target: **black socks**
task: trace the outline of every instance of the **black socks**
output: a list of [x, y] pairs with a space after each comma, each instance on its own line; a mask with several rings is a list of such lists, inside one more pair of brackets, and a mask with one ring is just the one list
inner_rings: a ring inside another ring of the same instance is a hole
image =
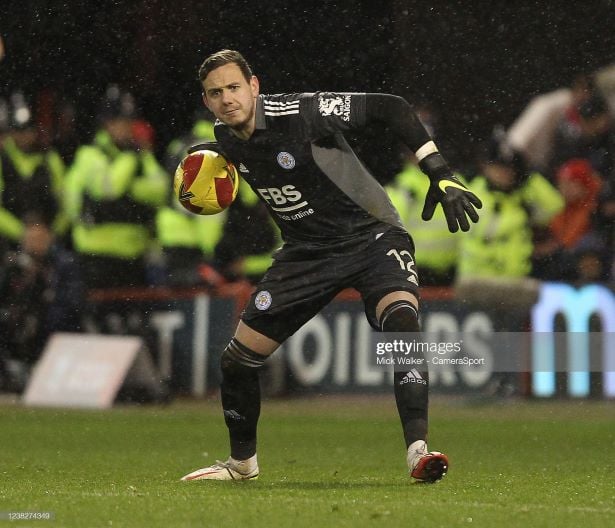
[[221, 397], [225, 421], [229, 431], [231, 450], [231, 457], [237, 460], [244, 460], [253, 456], [256, 452], [256, 438], [257, 424], [260, 413], [260, 400], [259, 369], [264, 363], [266, 356], [257, 354], [246, 347], [233, 338], [221, 356], [221, 368], [223, 376], [221, 387]]
[[[426, 440], [428, 425], [428, 386], [429, 378], [424, 356], [421, 352], [415, 352], [412, 357], [416, 359], [422, 358], [422, 368], [413, 368], [407, 372], [394, 372], [394, 393], [407, 447], [417, 440]], [[418, 333], [420, 330], [417, 311], [412, 304], [407, 301], [393, 301], [381, 314], [381, 328], [383, 332], [409, 332]]]
[[[257, 425], [260, 414], [260, 400], [259, 368], [265, 363], [266, 356], [256, 354], [233, 338], [222, 354], [221, 361], [222, 378], [221, 395], [225, 421], [229, 431], [231, 450], [231, 457], [237, 460], [245, 460], [256, 454]], [[417, 359], [423, 358], [424, 367], [411, 369], [406, 372], [394, 372], [394, 390], [396, 402], [407, 446], [418, 440], [426, 440], [428, 419], [428, 372], [422, 353], [415, 353], [413, 357]], [[383, 332], [419, 332], [418, 314], [415, 308], [407, 301], [395, 301], [384, 310], [381, 316], [381, 328]]]

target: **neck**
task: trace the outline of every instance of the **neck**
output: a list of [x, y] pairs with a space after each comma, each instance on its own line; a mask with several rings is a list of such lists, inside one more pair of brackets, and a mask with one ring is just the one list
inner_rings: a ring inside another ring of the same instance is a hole
[[254, 122], [251, 122], [239, 129], [235, 128], [231, 128], [231, 132], [238, 138], [245, 141], [249, 140], [255, 130], [255, 126]]

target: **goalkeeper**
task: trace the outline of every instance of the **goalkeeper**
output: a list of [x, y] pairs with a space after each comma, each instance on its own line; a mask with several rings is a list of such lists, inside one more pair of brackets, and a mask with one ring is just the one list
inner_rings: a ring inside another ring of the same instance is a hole
[[[260, 412], [259, 370], [269, 355], [345, 288], [353, 287], [361, 294], [368, 322], [378, 332], [419, 332], [419, 284], [414, 261], [414, 245], [385, 192], [353, 152], [343, 134], [379, 122], [386, 124], [416, 155], [421, 169], [431, 181], [422, 215], [428, 221], [439, 203], [443, 209], [451, 232], [470, 230], [470, 221], [477, 222], [481, 201], [454, 177], [438, 149], [406, 101], [396, 95], [320, 92], [296, 94], [260, 95], [259, 82], [240, 53], [225, 49], [208, 57], [199, 70], [204, 103], [218, 120], [214, 129], [218, 147], [241, 171], [243, 176], [265, 204], [280, 229], [285, 244], [274, 256], [274, 261], [249, 300], [234, 335], [221, 357], [222, 382], [221, 393], [224, 416], [230, 437], [230, 456], [227, 461], [186, 474], [182, 480], [243, 480], [257, 477], [257, 423]], [[406, 459], [410, 475], [418, 481], [435, 482], [445, 475], [449, 463], [445, 454], [427, 450], [429, 378], [426, 369], [394, 373], [394, 392], [406, 445]]]

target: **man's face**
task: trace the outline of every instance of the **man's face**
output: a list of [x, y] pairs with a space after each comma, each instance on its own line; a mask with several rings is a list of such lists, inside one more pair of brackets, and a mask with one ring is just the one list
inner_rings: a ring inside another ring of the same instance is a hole
[[34, 224], [26, 226], [21, 243], [21, 245], [24, 251], [31, 256], [37, 258], [43, 258], [48, 252], [53, 240], [53, 234], [50, 228], [42, 224]]
[[588, 194], [588, 190], [586, 188], [583, 184], [579, 182], [574, 180], [565, 179], [558, 182], [558, 189], [566, 202], [572, 204], [581, 202]]
[[13, 140], [18, 147], [22, 150], [27, 152], [31, 152], [37, 149], [38, 137], [39, 134], [37, 129], [34, 127], [29, 127], [24, 129], [14, 129], [9, 132], [8, 136], [12, 137]]
[[239, 66], [234, 63], [230, 63], [212, 70], [203, 81], [203, 88], [204, 92], [203, 99], [206, 106], [219, 120], [237, 132], [248, 132], [248, 137], [254, 129], [255, 111], [256, 105], [255, 100], [259, 92], [258, 79], [254, 75], [248, 82], [244, 77]]
[[483, 173], [494, 187], [501, 191], [506, 192], [513, 190], [517, 181], [517, 177], [514, 169], [506, 165], [499, 163], [487, 163], [483, 165]]
[[105, 122], [104, 127], [107, 131], [116, 145], [121, 148], [131, 148], [133, 145], [133, 133], [132, 129], [133, 123], [132, 119], [121, 117], [116, 117]]

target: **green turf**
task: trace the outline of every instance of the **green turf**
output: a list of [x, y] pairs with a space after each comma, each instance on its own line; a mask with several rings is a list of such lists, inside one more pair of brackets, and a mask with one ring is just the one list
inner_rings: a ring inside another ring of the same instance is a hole
[[259, 455], [261, 478], [250, 482], [178, 482], [179, 476], [227, 456], [226, 431], [216, 403], [176, 403], [168, 407], [122, 408], [101, 412], [34, 410], [12, 405], [0, 406], [0, 511], [52, 511], [55, 521], [0, 521], [0, 525], [81, 527], [288, 526], [299, 528], [378, 526], [392, 527], [459, 526], [510, 527], [615, 526], [615, 404], [606, 402], [516, 402], [494, 405], [472, 406], [453, 400], [436, 402], [432, 407], [431, 447], [447, 452], [451, 461], [450, 473], [437, 485], [414, 485], [406, 475], [400, 429], [391, 399], [364, 397], [265, 402], [262, 413]]

